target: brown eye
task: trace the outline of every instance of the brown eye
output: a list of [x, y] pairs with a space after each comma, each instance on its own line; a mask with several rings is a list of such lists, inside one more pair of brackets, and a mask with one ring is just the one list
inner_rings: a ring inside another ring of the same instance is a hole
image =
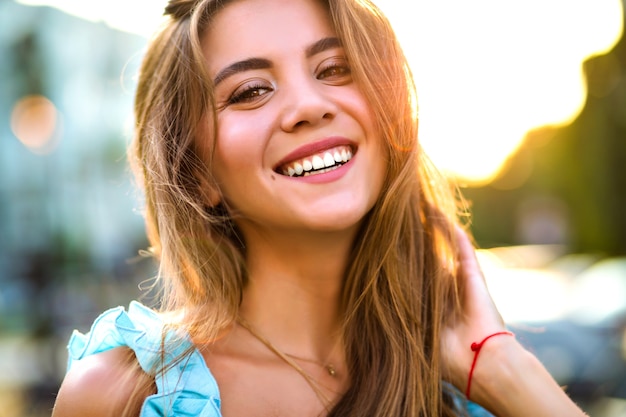
[[346, 66], [332, 65], [322, 71], [318, 76], [319, 79], [324, 79], [332, 77], [340, 77], [345, 76], [350, 74], [350, 69]]
[[341, 84], [349, 82], [351, 79], [351, 69], [345, 57], [341, 56], [335, 56], [324, 61], [319, 65], [316, 77], [317, 79], [329, 82], [333, 84]]
[[241, 89], [236, 90], [229, 98], [227, 103], [230, 105], [233, 104], [251, 102], [265, 95], [272, 91], [272, 88], [265, 85], [259, 85], [250, 85], [245, 87]]

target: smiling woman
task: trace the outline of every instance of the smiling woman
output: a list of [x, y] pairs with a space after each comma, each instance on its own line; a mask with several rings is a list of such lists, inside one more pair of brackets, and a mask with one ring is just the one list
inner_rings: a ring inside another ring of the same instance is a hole
[[69, 370], [58, 395], [54, 416], [282, 416], [488, 416], [473, 400], [500, 416], [583, 415], [537, 361], [507, 332], [485, 286], [470, 240], [459, 224], [454, 196], [426, 159], [418, 143], [414, 85], [406, 61], [387, 19], [367, 0], [170, 0], [166, 10], [169, 21], [151, 42], [142, 65], [135, 102], [135, 137], [128, 154], [146, 194], [146, 222], [152, 249], [160, 264], [163, 289], [159, 313], [135, 302], [127, 309], [111, 309], [98, 318], [88, 334], [75, 333], [69, 343]]

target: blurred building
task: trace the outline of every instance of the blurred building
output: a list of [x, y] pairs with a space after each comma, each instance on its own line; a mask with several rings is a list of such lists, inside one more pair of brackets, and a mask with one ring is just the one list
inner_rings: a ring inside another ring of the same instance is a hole
[[63, 349], [72, 328], [90, 323], [99, 310], [139, 297], [138, 283], [152, 276], [152, 264], [138, 257], [138, 251], [146, 247], [139, 201], [125, 159], [125, 147], [131, 136], [132, 103], [135, 75], [145, 39], [73, 17], [51, 8], [22, 6], [12, 1], [2, 0], [0, 6], [0, 351], [0, 389], [0, 407], [10, 415], [36, 415], [19, 401], [18, 388], [25, 387], [50, 399], [64, 370], [65, 353]]

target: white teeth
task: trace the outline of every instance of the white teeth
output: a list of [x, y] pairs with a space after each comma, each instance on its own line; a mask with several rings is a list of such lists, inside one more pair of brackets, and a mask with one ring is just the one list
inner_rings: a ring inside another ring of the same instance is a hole
[[316, 155], [312, 159], [312, 164], [314, 169], [317, 170], [321, 169], [325, 167], [324, 160], [320, 157]]
[[325, 167], [330, 167], [335, 165], [335, 161], [333, 156], [329, 153], [327, 153], [329, 152], [325, 153], [323, 161]]
[[334, 150], [327, 151], [323, 154], [314, 155], [312, 156], [293, 163], [292, 165], [283, 167], [283, 174], [291, 177], [298, 176], [305, 176], [324, 173], [338, 168], [348, 161], [350, 161], [353, 155], [351, 148], [346, 146], [338, 147]]
[[312, 175], [318, 174], [322, 174], [333, 170], [339, 168], [338, 166], [332, 166], [334, 167], [326, 168], [321, 170], [317, 170], [314, 172], [305, 172], [303, 176], [306, 177]]

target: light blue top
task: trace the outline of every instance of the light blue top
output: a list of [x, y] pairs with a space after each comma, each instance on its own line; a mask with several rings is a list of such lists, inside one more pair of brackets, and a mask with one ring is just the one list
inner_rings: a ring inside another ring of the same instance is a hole
[[[221, 417], [219, 388], [215, 379], [208, 368], [200, 352], [192, 346], [189, 339], [175, 340], [171, 337], [163, 339], [163, 321], [155, 312], [139, 303], [132, 301], [127, 312], [120, 306], [106, 311], [95, 320], [89, 333], [84, 334], [74, 331], [69, 342], [68, 371], [75, 362], [87, 356], [125, 345], [133, 350], [142, 369], [149, 374], [162, 363], [166, 364], [175, 363], [173, 367], [166, 367], [166, 373], [158, 373], [156, 380], [157, 393], [148, 397], [143, 404], [140, 417], [180, 416]], [[191, 348], [191, 353], [179, 361], [174, 361]], [[161, 348], [164, 343], [169, 347], [164, 352]]]
[[[145, 372], [151, 373], [164, 363], [174, 365], [165, 368], [166, 372], [157, 374], [156, 381], [157, 393], [146, 398], [139, 417], [187, 416], [202, 417], [221, 417], [219, 387], [199, 351], [195, 349], [189, 338], [175, 338], [170, 334], [163, 337], [164, 327], [162, 319], [152, 310], [133, 300], [127, 311], [121, 306], [106, 311], [95, 320], [90, 331], [86, 335], [74, 330], [69, 342], [68, 371], [75, 362], [87, 356], [119, 347], [128, 347], [134, 351], [140, 365]], [[460, 407], [464, 406], [470, 417], [490, 417], [489, 413], [475, 404], [458, 397]], [[191, 352], [181, 360], [175, 361], [187, 352]], [[168, 347], [164, 352], [164, 343]]]

